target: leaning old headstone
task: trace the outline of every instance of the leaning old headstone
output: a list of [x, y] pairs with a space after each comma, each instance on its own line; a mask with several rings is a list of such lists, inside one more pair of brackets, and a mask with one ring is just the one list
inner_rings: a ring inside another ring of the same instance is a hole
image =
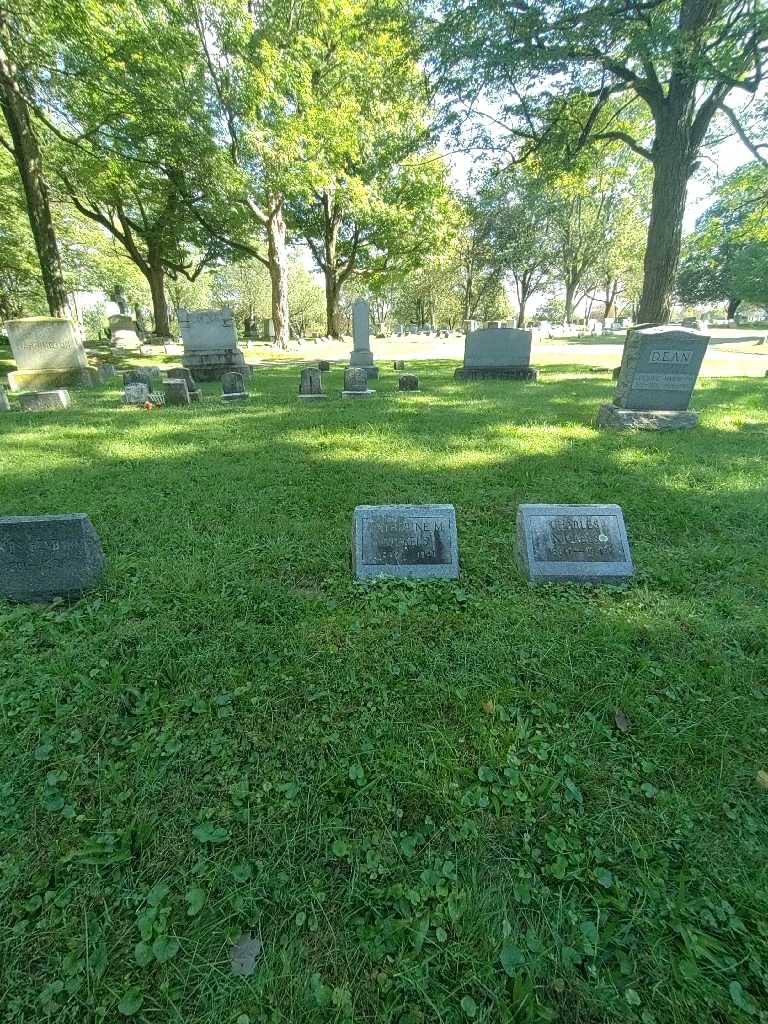
[[99, 581], [105, 566], [105, 559], [98, 536], [88, 517], [82, 514], [0, 517], [0, 597], [19, 602], [47, 602], [55, 598], [75, 599]]
[[190, 397], [186, 380], [182, 378], [167, 378], [164, 383], [165, 404], [171, 406], [190, 405]]
[[381, 575], [418, 578], [457, 578], [459, 574], [458, 547], [455, 512], [453, 505], [420, 505], [359, 506], [354, 510], [352, 548], [353, 568], [357, 578], [367, 578]]
[[368, 375], [364, 367], [358, 367], [350, 366], [345, 369], [344, 378], [344, 390], [342, 390], [342, 398], [349, 398], [353, 399], [362, 398], [368, 398], [374, 395], [376, 392], [368, 388]]
[[247, 400], [248, 396], [243, 375], [237, 372], [231, 371], [222, 375], [221, 380], [223, 401], [243, 401]]
[[179, 309], [178, 320], [184, 346], [183, 364], [199, 381], [219, 380], [224, 372], [238, 372], [246, 376], [252, 372], [238, 346], [234, 315], [231, 309], [188, 310]]
[[308, 400], [319, 399], [324, 399], [328, 396], [324, 393], [320, 369], [315, 367], [305, 367], [301, 373], [299, 388], [299, 398]]
[[369, 377], [374, 378], [378, 377], [378, 369], [375, 365], [370, 347], [370, 314], [368, 301], [358, 297], [353, 304], [352, 314], [353, 330], [353, 350], [350, 356], [350, 367], [365, 367]]
[[532, 583], [552, 582], [618, 583], [631, 578], [634, 571], [622, 511], [618, 505], [584, 505], [522, 504], [518, 507], [516, 554], [522, 570]]
[[188, 393], [189, 393], [190, 401], [195, 402], [201, 401], [202, 397], [202, 393], [192, 375], [189, 369], [183, 366], [175, 366], [167, 369], [166, 374], [166, 379], [171, 379], [175, 380], [182, 379], [186, 381]]
[[694, 427], [698, 422], [698, 414], [687, 409], [709, 341], [709, 335], [689, 329], [659, 325], [630, 330], [626, 340], [613, 403], [600, 407], [596, 425], [619, 429], [668, 430]]
[[144, 383], [132, 383], [124, 386], [122, 397], [123, 404], [132, 405], [142, 405], [149, 400], [150, 393], [150, 389], [148, 385]]
[[63, 388], [51, 391], [26, 393], [19, 396], [20, 408], [24, 412], [54, 411], [69, 408], [71, 404], [71, 397], [68, 391]]
[[491, 379], [513, 379], [538, 380], [538, 370], [530, 365], [531, 348], [534, 335], [532, 331], [498, 326], [487, 326], [467, 333], [465, 340], [464, 366], [455, 371], [454, 378], [462, 380]]
[[0, 412], [6, 412], [10, 411], [10, 404], [5, 390], [1, 384], [0, 387]]
[[399, 382], [399, 391], [419, 391], [419, 380], [418, 376], [410, 374], [400, 375]]
[[8, 384], [12, 392], [41, 388], [91, 387], [93, 383], [82, 342], [71, 321], [62, 318], [44, 317], [35, 317], [8, 321], [5, 325], [10, 345], [17, 369], [8, 374]]

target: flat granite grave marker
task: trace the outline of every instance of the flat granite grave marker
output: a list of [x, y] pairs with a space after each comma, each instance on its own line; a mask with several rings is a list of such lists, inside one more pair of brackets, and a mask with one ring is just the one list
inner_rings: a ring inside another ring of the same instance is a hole
[[34, 317], [8, 321], [5, 325], [11, 349], [18, 370], [8, 373], [8, 384], [12, 392], [38, 388], [43, 389], [67, 387], [90, 387], [93, 383], [84, 347], [71, 321], [63, 318], [43, 317]]
[[352, 313], [353, 337], [353, 350], [350, 356], [350, 367], [365, 367], [369, 377], [374, 378], [378, 377], [378, 369], [375, 365], [370, 347], [370, 314], [368, 301], [358, 297], [353, 304]]
[[538, 379], [538, 370], [530, 365], [531, 348], [534, 335], [532, 331], [498, 326], [488, 326], [467, 332], [465, 340], [464, 366], [455, 370], [454, 377], [461, 380], [492, 379], [518, 379], [534, 381]]
[[299, 387], [299, 398], [305, 400], [324, 399], [328, 397], [323, 390], [321, 372], [319, 368], [313, 367], [305, 367], [301, 372]]
[[557, 582], [602, 583], [620, 583], [632, 577], [634, 570], [622, 510], [618, 505], [584, 505], [522, 504], [518, 507], [516, 552], [521, 569], [532, 583]]
[[698, 414], [688, 409], [691, 397], [710, 337], [698, 331], [662, 325], [631, 329], [626, 339], [613, 403], [599, 408], [597, 426], [622, 429], [664, 430], [689, 428], [698, 424]]
[[365, 367], [360, 367], [350, 366], [345, 369], [344, 378], [344, 389], [342, 392], [342, 398], [352, 399], [369, 398], [376, 392], [368, 388], [368, 375]]
[[68, 391], [63, 388], [51, 391], [26, 393], [19, 396], [20, 407], [23, 412], [53, 411], [71, 408], [71, 397]]
[[0, 517], [0, 596], [16, 602], [47, 602], [58, 597], [72, 600], [97, 583], [103, 572], [106, 563], [97, 532], [85, 514], [8, 517]]
[[245, 381], [243, 375], [233, 370], [222, 375], [221, 381], [222, 389], [222, 401], [244, 401], [248, 399], [248, 395], [245, 386]]
[[409, 374], [400, 375], [399, 382], [399, 391], [405, 391], [416, 392], [420, 390], [419, 385], [419, 379], [417, 375]]
[[368, 578], [382, 575], [423, 579], [434, 578], [454, 579], [459, 576], [458, 543], [454, 505], [409, 505], [359, 506], [354, 509], [352, 548], [353, 569], [357, 578]]

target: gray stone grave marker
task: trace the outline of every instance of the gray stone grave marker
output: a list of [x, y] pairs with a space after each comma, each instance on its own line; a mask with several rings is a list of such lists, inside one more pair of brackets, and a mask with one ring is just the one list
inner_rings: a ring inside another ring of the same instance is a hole
[[57, 597], [75, 599], [98, 582], [104, 570], [105, 560], [97, 532], [85, 514], [8, 517], [0, 517], [0, 595], [16, 602], [47, 602]]
[[344, 389], [342, 392], [342, 398], [354, 399], [363, 398], [371, 398], [376, 392], [368, 388], [368, 375], [364, 367], [360, 367], [350, 366], [345, 369], [344, 380]]
[[224, 372], [239, 372], [245, 376], [250, 373], [250, 368], [245, 362], [244, 356], [238, 347], [234, 315], [231, 309], [188, 310], [179, 309], [178, 319], [184, 345], [183, 365], [200, 381], [219, 380]]
[[419, 385], [419, 379], [417, 375], [410, 374], [400, 375], [399, 382], [399, 391], [408, 391], [412, 392], [420, 390]]
[[299, 386], [299, 398], [305, 400], [324, 399], [328, 397], [323, 390], [321, 372], [319, 368], [313, 367], [306, 367], [302, 369]]
[[248, 395], [245, 386], [245, 381], [243, 375], [233, 370], [222, 375], [221, 381], [222, 387], [222, 401], [244, 401], [248, 399]]
[[116, 314], [109, 317], [110, 335], [113, 346], [117, 348], [132, 350], [140, 348], [142, 343], [138, 335], [136, 322], [130, 315], [122, 314]]
[[393, 361], [393, 368], [396, 370], [405, 370], [405, 361], [401, 359]]
[[330, 365], [329, 361], [325, 360], [318, 360], [318, 369], [323, 372], [326, 372], [330, 370]]
[[353, 304], [352, 314], [353, 328], [353, 350], [350, 356], [350, 367], [365, 367], [369, 377], [374, 378], [378, 377], [378, 368], [374, 364], [373, 356], [370, 347], [370, 314], [368, 301], [358, 297]]
[[25, 393], [19, 396], [20, 407], [23, 412], [55, 411], [71, 407], [71, 397], [68, 391], [64, 389], [59, 389], [50, 391]]
[[175, 380], [182, 379], [186, 382], [190, 400], [194, 402], [200, 401], [202, 397], [202, 393], [198, 387], [189, 369], [183, 366], [175, 366], [169, 368], [166, 372], [166, 379], [171, 379]]
[[141, 368], [137, 369], [131, 369], [123, 372], [123, 386], [138, 384], [144, 384], [150, 391], [152, 387], [152, 376], [148, 369]]
[[667, 430], [694, 427], [698, 422], [698, 415], [688, 407], [709, 340], [707, 334], [683, 328], [658, 325], [631, 329], [626, 339], [613, 403], [599, 408], [597, 426], [624, 429]]
[[125, 385], [123, 390], [122, 399], [123, 404], [134, 405], [142, 405], [149, 400], [150, 392], [150, 387], [144, 383], [135, 383]]
[[18, 369], [7, 374], [10, 391], [15, 392], [38, 388], [90, 387], [93, 383], [87, 361], [86, 353], [79, 335], [71, 321], [62, 318], [48, 317], [34, 317], [8, 321], [5, 325], [11, 350]]
[[467, 333], [465, 340], [464, 366], [455, 371], [454, 378], [464, 380], [489, 379], [513, 379], [538, 380], [538, 370], [530, 365], [531, 348], [534, 335], [532, 331], [498, 326], [487, 326]]
[[631, 578], [634, 571], [622, 511], [618, 505], [584, 505], [522, 504], [518, 507], [516, 553], [523, 572], [532, 583], [555, 582], [618, 583]]
[[354, 510], [353, 525], [353, 568], [357, 578], [368, 578], [381, 575], [424, 579], [435, 578], [455, 579], [459, 576], [458, 542], [454, 507], [449, 504], [437, 505], [411, 505], [359, 506]]
[[190, 397], [186, 380], [182, 378], [167, 378], [164, 383], [165, 405], [171, 406], [190, 405]]

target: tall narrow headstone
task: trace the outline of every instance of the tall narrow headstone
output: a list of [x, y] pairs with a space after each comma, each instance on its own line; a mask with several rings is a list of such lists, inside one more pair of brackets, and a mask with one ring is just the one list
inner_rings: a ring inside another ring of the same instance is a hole
[[357, 506], [353, 519], [353, 568], [357, 578], [368, 578], [382, 575], [423, 579], [436, 578], [454, 579], [459, 576], [458, 543], [454, 505], [423, 505]]
[[82, 342], [72, 322], [66, 319], [49, 317], [35, 317], [8, 321], [5, 325], [12, 353], [18, 369], [8, 374], [8, 383], [11, 391], [16, 392], [31, 389], [39, 389], [75, 387], [90, 387], [93, 383]]
[[691, 428], [698, 423], [698, 415], [688, 407], [710, 337], [702, 332], [666, 325], [658, 325], [631, 329], [626, 339], [613, 402], [598, 409], [597, 426], [621, 429], [666, 430]]
[[299, 388], [299, 398], [308, 400], [328, 398], [323, 390], [321, 372], [319, 368], [313, 367], [305, 367], [301, 373]]
[[531, 348], [534, 335], [532, 331], [513, 328], [495, 327], [486, 327], [467, 333], [465, 340], [464, 365], [455, 371], [454, 378], [465, 380], [488, 379], [513, 379], [538, 380], [538, 370], [530, 365]]
[[344, 389], [342, 392], [342, 398], [354, 399], [363, 398], [368, 398], [374, 395], [374, 391], [368, 388], [368, 376], [365, 368], [351, 366], [346, 368], [344, 376]]
[[353, 326], [353, 350], [350, 356], [350, 367], [365, 367], [369, 377], [374, 378], [378, 376], [378, 369], [375, 365], [370, 347], [370, 313], [368, 301], [358, 297], [353, 304], [352, 316]]
[[0, 595], [11, 601], [45, 603], [56, 598], [75, 599], [99, 581], [106, 563], [99, 538], [88, 517], [82, 513], [65, 515], [0, 517]]

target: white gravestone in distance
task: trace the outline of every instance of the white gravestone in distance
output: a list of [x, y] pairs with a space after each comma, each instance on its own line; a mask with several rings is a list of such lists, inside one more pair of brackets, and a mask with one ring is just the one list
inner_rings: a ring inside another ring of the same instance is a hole
[[141, 347], [141, 340], [138, 335], [136, 323], [131, 316], [124, 314], [116, 314], [109, 317], [109, 323], [112, 345], [120, 349], [135, 350]]
[[38, 388], [46, 389], [67, 386], [92, 386], [92, 381], [83, 345], [71, 321], [61, 318], [35, 317], [9, 321], [5, 325], [12, 353], [18, 369], [8, 374], [9, 388], [14, 392]]
[[184, 346], [183, 365], [191, 371], [196, 380], [220, 380], [225, 372], [238, 372], [246, 376], [251, 371], [237, 345], [237, 335], [233, 312], [229, 309], [189, 310], [179, 309], [178, 319]]
[[689, 428], [698, 424], [698, 415], [688, 407], [710, 337], [702, 332], [659, 324], [630, 330], [625, 343], [613, 403], [599, 408], [597, 426], [624, 429], [664, 430]]
[[531, 582], [620, 583], [632, 577], [634, 570], [622, 510], [618, 505], [584, 505], [522, 504], [518, 507], [516, 552], [521, 569]]
[[374, 378], [378, 377], [378, 368], [374, 364], [373, 356], [370, 347], [370, 314], [368, 302], [360, 297], [354, 301], [352, 312], [353, 340], [353, 350], [350, 356], [350, 367], [364, 367], [369, 377]]
[[455, 371], [454, 378], [463, 380], [484, 379], [513, 379], [538, 380], [538, 370], [530, 365], [531, 348], [534, 336], [532, 331], [513, 328], [497, 327], [487, 327], [468, 332], [465, 339], [464, 365]]
[[353, 520], [353, 568], [357, 578], [368, 578], [382, 575], [423, 579], [434, 578], [454, 579], [459, 576], [458, 543], [454, 505], [420, 505], [359, 506], [355, 508]]

